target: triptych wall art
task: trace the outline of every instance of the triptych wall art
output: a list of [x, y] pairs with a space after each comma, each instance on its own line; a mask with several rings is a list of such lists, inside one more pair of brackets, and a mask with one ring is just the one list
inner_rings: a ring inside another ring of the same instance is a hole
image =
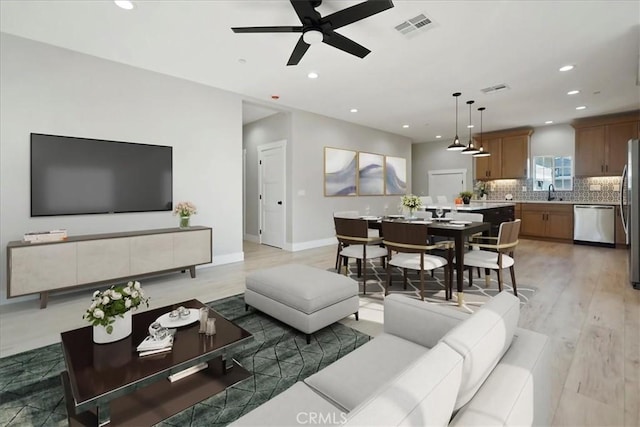
[[401, 195], [406, 193], [406, 159], [378, 154], [328, 147], [324, 148], [324, 196], [342, 196]]

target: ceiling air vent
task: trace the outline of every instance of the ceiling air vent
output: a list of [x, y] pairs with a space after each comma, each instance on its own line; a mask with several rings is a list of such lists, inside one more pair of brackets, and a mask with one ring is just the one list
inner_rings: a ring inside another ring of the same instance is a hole
[[429, 28], [432, 21], [423, 14], [417, 16], [407, 20], [394, 27], [399, 32], [404, 35], [409, 35], [414, 32], [418, 30], [423, 30]]
[[487, 94], [494, 93], [510, 89], [508, 85], [504, 84], [500, 84], [493, 86], [482, 89], [480, 90], [485, 94]]

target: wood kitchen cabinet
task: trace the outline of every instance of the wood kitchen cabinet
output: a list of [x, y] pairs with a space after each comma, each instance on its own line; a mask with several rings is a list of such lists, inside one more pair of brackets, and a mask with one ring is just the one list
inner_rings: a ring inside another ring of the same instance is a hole
[[640, 111], [616, 115], [594, 117], [577, 120], [572, 124], [575, 129], [575, 176], [581, 177], [602, 176], [620, 176], [627, 160], [627, 140], [638, 137], [640, 121]]
[[[482, 147], [492, 155], [488, 157], [474, 158], [475, 162], [475, 178], [482, 180], [507, 178], [512, 179], [527, 178], [528, 172], [529, 146], [530, 135], [534, 131], [530, 128], [518, 129], [501, 131], [484, 134], [482, 140]], [[476, 146], [480, 145], [479, 135], [474, 136]]]
[[569, 204], [537, 203], [524, 203], [521, 208], [521, 216], [522, 221], [520, 234], [523, 236], [568, 241], [573, 240], [573, 205]]

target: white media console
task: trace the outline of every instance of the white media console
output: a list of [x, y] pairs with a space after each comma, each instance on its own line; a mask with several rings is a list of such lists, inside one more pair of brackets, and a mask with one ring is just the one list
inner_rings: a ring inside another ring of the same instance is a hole
[[7, 294], [8, 298], [39, 293], [41, 308], [46, 308], [49, 292], [58, 291], [80, 286], [115, 283], [168, 272], [190, 270], [191, 277], [195, 278], [195, 266], [212, 262], [212, 229], [208, 227], [195, 226], [187, 228], [176, 228], [78, 236], [70, 236], [65, 241], [40, 243], [32, 243], [21, 241], [10, 242], [7, 247]]

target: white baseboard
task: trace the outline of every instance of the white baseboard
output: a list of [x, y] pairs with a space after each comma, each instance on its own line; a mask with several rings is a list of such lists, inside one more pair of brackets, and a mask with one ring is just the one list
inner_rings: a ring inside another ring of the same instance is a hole
[[214, 253], [213, 259], [213, 263], [204, 265], [201, 267], [210, 267], [244, 261], [244, 252], [239, 252], [235, 253], [221, 255], [215, 255]]
[[337, 245], [337, 240], [334, 236], [330, 238], [317, 240], [297, 243], [289, 243], [285, 244], [285, 248], [283, 249], [293, 252], [299, 251], [321, 247], [333, 245]]

